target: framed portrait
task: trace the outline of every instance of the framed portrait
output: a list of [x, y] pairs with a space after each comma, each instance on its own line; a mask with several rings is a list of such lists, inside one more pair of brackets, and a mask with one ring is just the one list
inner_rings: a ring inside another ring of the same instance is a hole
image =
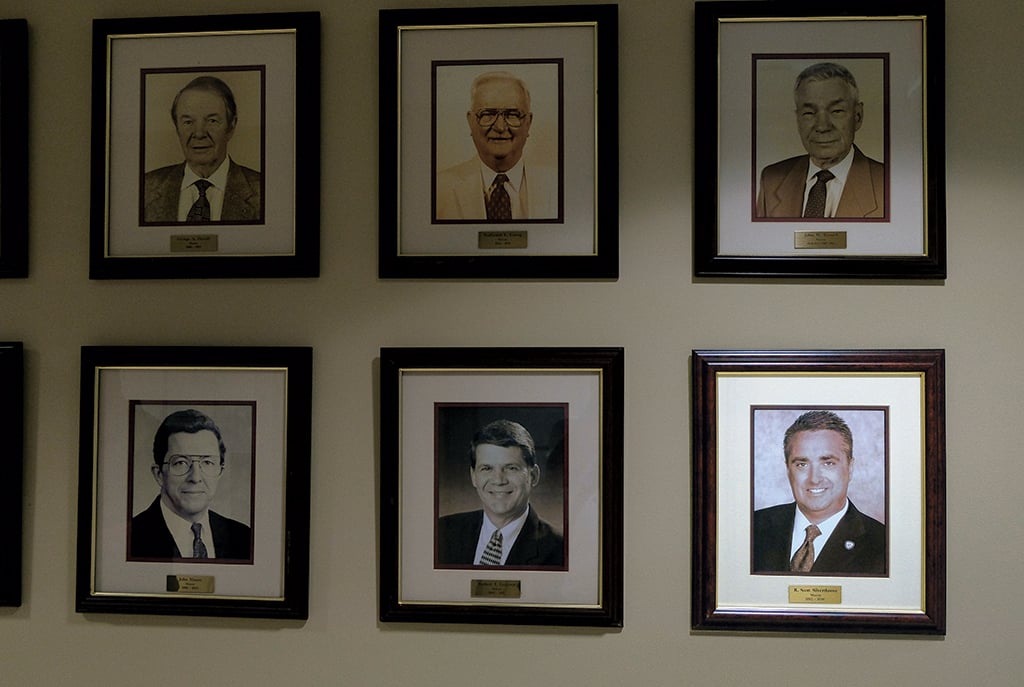
[[693, 587], [692, 624], [695, 630], [736, 630], [945, 634], [945, 524], [944, 351], [926, 350], [799, 351], [693, 351]]
[[381, 621], [595, 626], [622, 627], [622, 461], [623, 349], [615, 348], [387, 348], [381, 350], [381, 546], [380, 615]]
[[306, 619], [308, 612], [310, 427], [311, 417], [311, 349], [302, 347], [82, 347], [78, 555], [76, 611]]
[[28, 134], [28, 69], [27, 22], [23, 19], [2, 19], [0, 23], [0, 278], [18, 278], [28, 276]]
[[944, 172], [944, 18], [942, 1], [904, 0], [887, 3], [840, 2], [820, 7], [796, 0], [695, 3], [696, 66], [695, 115], [694, 255], [696, 276], [944, 279], [946, 275]]
[[4, 472], [3, 497], [0, 501], [0, 516], [5, 524], [5, 553], [0, 559], [0, 606], [22, 606], [22, 489], [24, 432], [23, 349], [21, 342], [0, 342], [0, 432], [5, 438], [5, 448], [1, 462]]
[[93, 25], [93, 116], [90, 275], [91, 279], [150, 278], [312, 277], [319, 275], [320, 18], [317, 12], [147, 18], [96, 19]]
[[381, 278], [618, 278], [617, 117], [617, 5], [580, 5], [488, 8], [380, 10], [380, 90], [381, 112], [379, 270]]

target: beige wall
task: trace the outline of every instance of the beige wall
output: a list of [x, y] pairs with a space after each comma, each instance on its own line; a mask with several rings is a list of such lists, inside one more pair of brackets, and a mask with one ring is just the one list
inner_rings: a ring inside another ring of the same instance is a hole
[[[1024, 603], [1020, 584], [1024, 524], [1019, 509], [1021, 382], [1024, 377], [1024, 135], [1020, 0], [948, 0], [946, 142], [950, 278], [942, 283], [830, 282], [696, 282], [691, 276], [691, 226], [693, 73], [692, 2], [623, 0], [620, 7], [621, 143], [621, 279], [612, 283], [413, 282], [377, 280], [377, 2], [270, 0], [200, 2], [5, 0], [2, 15], [28, 17], [31, 35], [31, 277], [0, 282], [0, 340], [24, 340], [26, 348], [25, 604], [0, 611], [0, 685], [472, 685], [486, 669], [501, 669], [493, 684], [628, 685], [778, 685], [786, 683], [794, 657], [810, 651], [828, 685], [1019, 685], [1024, 666], [1020, 635]], [[948, 635], [943, 639], [695, 634], [690, 632], [690, 480], [688, 353], [693, 348], [945, 347], [947, 354]], [[374, 362], [380, 346], [617, 345], [626, 347], [625, 486], [625, 628], [618, 632], [576, 629], [385, 625], [377, 623], [377, 422]], [[85, 344], [303, 344], [315, 347], [310, 621], [305, 623], [75, 614], [74, 610], [79, 348]], [[88, 281], [91, 18], [95, 17], [312, 9], [323, 10], [322, 276], [318, 280]], [[489, 318], [485, 327], [473, 326], [475, 313], [498, 302], [525, 304], [529, 326]]]

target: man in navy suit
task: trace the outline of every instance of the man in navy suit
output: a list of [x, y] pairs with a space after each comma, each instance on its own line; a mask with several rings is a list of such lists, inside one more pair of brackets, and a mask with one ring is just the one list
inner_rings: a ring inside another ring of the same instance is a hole
[[540, 467], [536, 464], [535, 446], [531, 435], [521, 424], [507, 420], [495, 420], [477, 431], [470, 445], [470, 478], [483, 505], [481, 510], [444, 516], [438, 521], [437, 542], [437, 560], [440, 565], [463, 565], [541, 567], [564, 567], [565, 555], [563, 537], [538, 515], [529, 499], [532, 488], [540, 482]]
[[176, 96], [172, 104], [171, 115], [184, 158], [183, 162], [147, 172], [144, 177], [142, 223], [217, 222], [263, 223], [261, 173], [236, 163], [228, 155], [228, 144], [234, 133], [238, 118], [234, 95], [226, 83], [214, 76], [199, 76], [186, 85]]
[[847, 497], [848, 486], [854, 470], [853, 439], [851, 430], [845, 421], [835, 413], [827, 410], [814, 410], [802, 414], [786, 431], [783, 445], [787, 474], [795, 501], [755, 511], [753, 519], [753, 551], [752, 572], [756, 574], [770, 573], [886, 576], [887, 572], [886, 537], [885, 525], [859, 511]]
[[225, 447], [219, 429], [212, 419], [197, 410], [187, 409], [170, 414], [160, 425], [154, 439], [154, 462], [150, 469], [161, 492], [148, 508], [131, 519], [129, 534], [129, 559], [188, 559], [194, 561], [208, 559], [252, 561], [252, 535], [248, 526], [209, 510], [224, 469]]

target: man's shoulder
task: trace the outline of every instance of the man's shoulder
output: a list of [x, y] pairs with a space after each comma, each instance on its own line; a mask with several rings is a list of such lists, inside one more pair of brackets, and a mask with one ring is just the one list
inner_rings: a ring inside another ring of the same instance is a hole
[[872, 536], [884, 536], [886, 528], [884, 524], [871, 516], [863, 512], [856, 507], [851, 500], [849, 504], [848, 512], [844, 518], [858, 523], [864, 530], [867, 535]]
[[464, 178], [475, 173], [479, 175], [479, 170], [480, 162], [478, 157], [473, 157], [462, 162], [444, 169], [438, 172], [438, 181], [451, 181]]
[[809, 156], [805, 154], [792, 157], [765, 166], [762, 172], [762, 176], [782, 176], [788, 173], [795, 168], [804, 167], [808, 164]]
[[161, 167], [145, 173], [144, 178], [145, 185], [148, 187], [165, 183], [169, 180], [177, 179], [179, 184], [184, 175], [184, 162], [176, 164]]
[[226, 516], [220, 514], [212, 510], [208, 511], [211, 527], [220, 527], [233, 532], [242, 532], [247, 533], [250, 531], [250, 527], [241, 522]]
[[482, 523], [483, 510], [476, 510], [474, 511], [460, 512], [447, 515], [440, 517], [438, 521], [441, 528], [452, 529], [469, 526], [473, 526]]
[[262, 173], [246, 166], [237, 163], [233, 160], [229, 160], [229, 178], [232, 176], [239, 176], [245, 179], [246, 183], [257, 186], [261, 183]]

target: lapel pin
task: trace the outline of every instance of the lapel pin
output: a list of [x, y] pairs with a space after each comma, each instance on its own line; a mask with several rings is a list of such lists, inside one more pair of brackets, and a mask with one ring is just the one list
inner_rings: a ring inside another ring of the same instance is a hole
[[854, 549], [856, 545], [854, 541], [850, 540], [845, 540], [844, 545], [845, 549], [849, 551], [850, 550]]

